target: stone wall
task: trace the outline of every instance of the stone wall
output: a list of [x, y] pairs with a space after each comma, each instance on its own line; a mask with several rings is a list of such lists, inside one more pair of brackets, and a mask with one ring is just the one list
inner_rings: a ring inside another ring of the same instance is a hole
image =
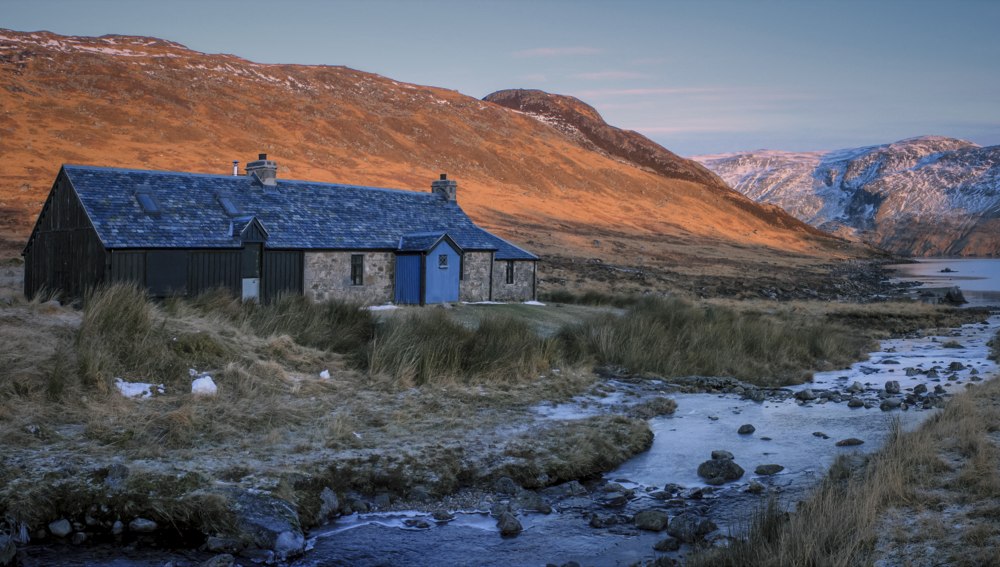
[[[359, 302], [365, 304], [383, 304], [394, 300], [394, 282], [395, 254], [391, 252], [349, 251], [339, 252], [305, 252], [304, 257], [303, 293], [316, 301], [331, 299], [338, 299]], [[363, 285], [357, 286], [351, 284], [351, 254], [364, 254]]]
[[533, 295], [535, 276], [535, 261], [514, 261], [514, 283], [510, 284], [506, 283], [506, 260], [498, 260], [494, 262], [493, 275], [493, 301], [528, 301], [534, 299]]
[[490, 269], [493, 252], [465, 252], [463, 257], [464, 267], [464, 278], [460, 283], [460, 301], [475, 302], [490, 300]]

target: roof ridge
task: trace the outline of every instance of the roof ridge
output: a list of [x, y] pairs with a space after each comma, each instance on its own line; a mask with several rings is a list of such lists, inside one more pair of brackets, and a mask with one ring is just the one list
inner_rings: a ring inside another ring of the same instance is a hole
[[[200, 173], [168, 170], [157, 170], [74, 164], [63, 163], [62, 167], [67, 169], [88, 170], [96, 170], [112, 172], [186, 176], [189, 177], [231, 179], [238, 180], [248, 180], [248, 176], [242, 175], [236, 176], [229, 174]], [[311, 185], [318, 186], [391, 192], [415, 195], [445, 201], [438, 196], [431, 192], [412, 189], [377, 187], [353, 184], [278, 178], [278, 190], [284, 184]]]

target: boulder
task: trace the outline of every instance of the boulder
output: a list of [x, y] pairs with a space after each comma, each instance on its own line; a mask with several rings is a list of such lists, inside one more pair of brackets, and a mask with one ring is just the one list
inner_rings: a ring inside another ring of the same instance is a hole
[[71, 538], [71, 543], [74, 545], [82, 545], [87, 539], [87, 533], [80, 531], [74, 532]]
[[902, 405], [902, 401], [898, 398], [887, 398], [881, 402], [880, 407], [881, 411], [890, 411], [894, 409], [898, 409]]
[[773, 464], [763, 464], [765, 465], [760, 465], [755, 468], [755, 474], [760, 475], [767, 476], [776, 474], [784, 469], [783, 465]]
[[661, 552], [666, 552], [677, 551], [680, 546], [680, 541], [673, 537], [668, 537], [658, 542], [653, 546], [654, 550]]
[[854, 381], [846, 390], [851, 393], [862, 393], [865, 389], [864, 385], [857, 381]]
[[799, 391], [795, 393], [795, 398], [801, 401], [809, 401], [814, 400], [818, 397], [813, 390], [808, 388]]
[[947, 368], [947, 370], [952, 371], [960, 371], [966, 369], [965, 365], [957, 361], [952, 361]]
[[864, 441], [856, 438], [848, 438], [836, 442], [836, 446], [840, 447], [849, 446], [855, 446], [860, 445], [864, 443]]
[[698, 468], [697, 472], [709, 485], [718, 485], [739, 479], [744, 473], [744, 469], [737, 464], [731, 459], [713, 459], [702, 463]]
[[755, 427], [751, 424], [745, 424], [740, 426], [738, 430], [738, 434], [743, 435], [747, 435], [751, 434], [755, 432]]
[[816, 437], [823, 439], [829, 439], [829, 436], [823, 432], [819, 431], [817, 431], [812, 433], [813, 436]]
[[145, 518], [138, 517], [130, 521], [128, 526], [130, 531], [134, 533], [151, 533], [157, 530], [158, 526], [156, 522]]
[[117, 519], [112, 525], [111, 531], [113, 535], [117, 536], [122, 534], [124, 531], [124, 523]]
[[682, 542], [687, 543], [694, 543], [716, 529], [716, 525], [708, 519], [703, 518], [692, 512], [683, 512], [671, 520], [667, 529], [668, 533]]
[[928, 389], [926, 385], [922, 384], [917, 384], [913, 389], [913, 393], [916, 394], [922, 394], [926, 393]]
[[852, 397], [847, 404], [849, 408], [856, 408], [864, 406], [864, 402], [860, 398]]
[[735, 456], [731, 452], [723, 450], [713, 450], [710, 457], [714, 460], [724, 459], [733, 460]]
[[890, 380], [885, 382], [885, 391], [889, 394], [900, 394], [900, 386], [899, 382], [894, 380]]
[[756, 480], [751, 480], [746, 490], [746, 492], [753, 494], [759, 494], [765, 491], [765, 486], [760, 482]]
[[512, 537], [517, 535], [523, 531], [523, 528], [521, 524], [514, 515], [508, 512], [503, 512], [497, 520], [497, 528], [499, 529], [501, 536], [508, 537]]
[[643, 530], [654, 531], [662, 531], [667, 527], [669, 520], [668, 514], [660, 510], [652, 509], [648, 509], [639, 512], [635, 515], [634, 520], [636, 527]]
[[72, 524], [66, 519], [59, 519], [61, 520], [54, 521], [48, 524], [49, 533], [57, 537], [68, 537], [72, 531]]
[[240, 491], [230, 502], [236, 518], [238, 536], [262, 549], [273, 550], [278, 559], [282, 561], [302, 553], [305, 545], [305, 539], [295, 507], [287, 501], [263, 492], [252, 493], [247, 491]]

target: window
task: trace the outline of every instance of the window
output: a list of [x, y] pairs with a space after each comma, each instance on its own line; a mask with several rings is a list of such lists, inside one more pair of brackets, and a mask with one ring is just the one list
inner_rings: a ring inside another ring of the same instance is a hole
[[439, 269], [448, 269], [448, 254], [442, 254], [438, 256], [438, 265]]
[[464, 253], [459, 256], [460, 261], [459, 272], [459, 279], [460, 281], [464, 281], [465, 264], [464, 261]]
[[351, 284], [357, 286], [363, 285], [364, 259], [364, 254], [351, 254]]
[[152, 216], [157, 216], [162, 212], [157, 201], [149, 191], [140, 191], [135, 194], [136, 199], [145, 213]]
[[506, 284], [514, 284], [514, 261], [508, 260], [506, 263]]

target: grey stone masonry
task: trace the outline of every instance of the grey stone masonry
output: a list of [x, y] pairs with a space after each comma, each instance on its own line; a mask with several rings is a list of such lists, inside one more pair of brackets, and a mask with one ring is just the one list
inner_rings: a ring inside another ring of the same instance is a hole
[[[391, 252], [350, 251], [336, 252], [305, 252], [304, 259], [303, 290], [306, 295], [317, 301], [336, 299], [359, 302], [365, 304], [380, 304], [394, 301], [394, 282], [395, 254]], [[363, 285], [352, 285], [351, 274], [351, 258], [352, 254], [364, 254]]]
[[514, 270], [514, 283], [506, 283], [507, 260], [495, 260], [493, 270], [493, 301], [525, 301], [534, 300], [535, 262], [531, 261], [512, 261]]
[[464, 277], [460, 284], [460, 300], [470, 302], [489, 301], [490, 270], [493, 252], [465, 252], [463, 256], [464, 270]]

